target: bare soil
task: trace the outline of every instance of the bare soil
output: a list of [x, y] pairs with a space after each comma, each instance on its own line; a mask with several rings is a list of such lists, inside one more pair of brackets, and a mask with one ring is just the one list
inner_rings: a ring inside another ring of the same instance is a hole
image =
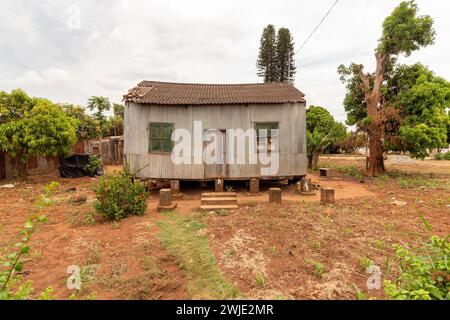
[[[283, 203], [279, 205], [268, 204], [267, 188], [274, 184], [262, 184], [261, 195], [248, 197], [245, 186], [231, 185], [238, 194], [239, 209], [222, 214], [207, 212], [202, 215], [210, 247], [224, 276], [248, 298], [283, 299], [356, 299], [356, 288], [374, 297], [386, 298], [382, 289], [367, 291], [365, 284], [369, 275], [365, 271], [361, 262], [365, 257], [381, 268], [383, 280], [393, 278], [396, 263], [392, 244], [400, 243], [408, 247], [418, 246], [432, 234], [444, 236], [450, 234], [450, 161], [406, 161], [389, 158], [385, 165], [392, 175], [362, 180], [336, 171], [331, 178], [321, 178], [315, 173], [309, 174], [314, 183], [336, 190], [336, 205], [320, 206], [320, 191], [313, 196], [302, 196], [296, 193], [295, 186], [284, 183], [278, 184], [283, 190]], [[60, 186], [52, 198], [54, 203], [46, 212], [48, 223], [39, 226], [30, 243], [32, 249], [23, 270], [24, 279], [32, 281], [36, 294], [52, 285], [56, 297], [60, 299], [74, 298], [73, 292], [66, 288], [67, 266], [77, 265], [82, 268], [83, 289], [75, 298], [120, 299], [190, 299], [186, 289], [186, 273], [177, 265], [177, 258], [168, 253], [157, 237], [156, 222], [165, 218], [156, 211], [159, 196], [154, 192], [150, 197], [146, 214], [140, 217], [131, 217], [116, 223], [102, 221], [91, 207], [96, 198], [91, 188], [98, 178], [63, 179], [50, 175], [30, 177], [27, 182], [3, 180], [0, 184], [15, 183], [15, 188], [0, 188], [0, 254], [9, 253], [19, 238], [18, 231], [34, 209], [33, 203], [48, 182], [58, 181]], [[183, 199], [178, 201], [177, 213], [181, 215], [198, 215], [201, 192], [212, 191], [192, 184], [182, 184]], [[353, 166], [362, 170], [365, 165], [364, 157], [322, 157], [322, 166]], [[77, 206], [70, 200], [79, 195], [87, 196], [87, 202]], [[425, 228], [419, 212], [431, 226], [432, 230]], [[395, 200], [406, 202], [406, 207], [392, 204]], [[121, 169], [113, 166], [108, 171]]]

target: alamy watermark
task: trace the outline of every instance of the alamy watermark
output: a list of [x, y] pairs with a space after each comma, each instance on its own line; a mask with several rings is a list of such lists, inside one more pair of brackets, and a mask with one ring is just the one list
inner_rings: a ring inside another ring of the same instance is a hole
[[260, 174], [266, 176], [277, 175], [279, 168], [279, 129], [259, 129], [258, 132], [252, 128], [246, 130], [242, 129], [204, 129], [202, 121], [194, 121], [193, 132], [182, 128], [175, 129], [172, 133], [171, 139], [174, 143], [171, 155], [172, 162], [177, 165], [184, 164], [195, 164], [218, 165], [228, 164], [251, 165], [261, 164]]
[[366, 282], [367, 289], [370, 290], [377, 290], [381, 289], [381, 272], [380, 267], [375, 265], [370, 266], [366, 268], [366, 273], [372, 274], [368, 277], [368, 278]]

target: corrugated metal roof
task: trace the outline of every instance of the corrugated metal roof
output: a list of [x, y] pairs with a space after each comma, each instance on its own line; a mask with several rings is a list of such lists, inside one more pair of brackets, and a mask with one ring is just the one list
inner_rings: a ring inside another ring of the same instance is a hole
[[151, 81], [143, 81], [129, 91], [124, 97], [124, 101], [146, 104], [181, 105], [202, 105], [225, 104], [264, 104], [262, 103], [274, 104], [304, 102], [304, 94], [289, 83], [267, 83], [245, 84], [203, 84], [181, 83], [175, 83]]

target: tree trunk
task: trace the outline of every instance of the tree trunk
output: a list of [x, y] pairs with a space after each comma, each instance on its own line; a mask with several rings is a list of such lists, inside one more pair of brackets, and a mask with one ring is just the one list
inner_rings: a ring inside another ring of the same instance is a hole
[[381, 90], [384, 79], [384, 75], [387, 61], [389, 57], [386, 53], [376, 52], [376, 69], [373, 89], [370, 90], [370, 74], [365, 74], [360, 69], [361, 87], [364, 92], [367, 106], [367, 114], [371, 121], [368, 132], [369, 140], [369, 157], [367, 174], [371, 176], [377, 176], [385, 172], [383, 156], [383, 146], [382, 142], [383, 134], [383, 125], [381, 119], [380, 112], [383, 107], [381, 100], [382, 95]]
[[384, 173], [385, 171], [383, 155], [383, 149], [381, 136], [382, 132], [382, 128], [374, 124], [370, 130], [369, 151], [370, 151], [368, 164], [368, 168], [367, 173], [371, 176], [377, 176]]
[[315, 171], [317, 169], [318, 165], [318, 161], [320, 153], [320, 151], [318, 152], [314, 152], [312, 156], [312, 167]]
[[22, 154], [18, 154], [16, 157], [16, 162], [18, 169], [20, 175], [23, 180], [26, 180], [28, 176], [28, 172], [27, 168], [28, 164], [28, 161], [23, 162], [23, 156]]

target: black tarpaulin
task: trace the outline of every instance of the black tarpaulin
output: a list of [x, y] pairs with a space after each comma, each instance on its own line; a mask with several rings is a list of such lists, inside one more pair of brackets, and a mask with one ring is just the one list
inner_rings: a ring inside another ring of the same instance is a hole
[[[86, 176], [92, 176], [92, 174], [88, 173], [84, 168], [89, 164], [89, 160], [91, 156], [87, 154], [83, 155], [77, 154], [78, 155], [73, 155], [67, 158], [60, 158], [60, 164], [59, 168], [60, 176], [64, 178], [76, 178]], [[96, 175], [101, 175], [103, 172], [97, 172]]]

